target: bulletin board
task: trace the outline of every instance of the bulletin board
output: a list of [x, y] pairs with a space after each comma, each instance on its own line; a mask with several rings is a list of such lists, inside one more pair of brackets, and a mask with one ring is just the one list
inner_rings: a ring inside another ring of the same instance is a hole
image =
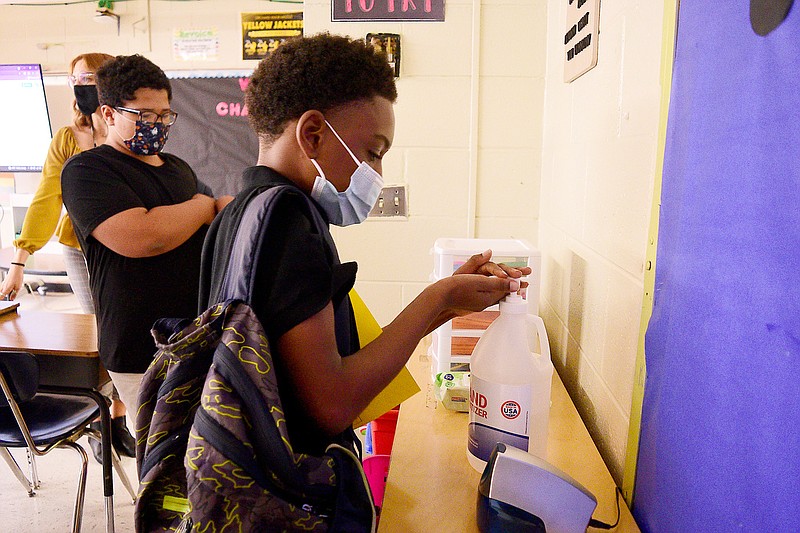
[[169, 73], [173, 96], [171, 105], [179, 114], [178, 120], [171, 130], [165, 150], [182, 158], [195, 170], [199, 179], [211, 187], [215, 195], [234, 194], [242, 189], [242, 173], [248, 167], [256, 164], [258, 153], [258, 143], [256, 135], [250, 126], [244, 96], [250, 73], [220, 73], [199, 71], [191, 73]]
[[653, 313], [645, 337], [647, 371], [633, 505], [634, 516], [644, 532], [725, 531], [795, 531], [800, 520], [800, 498], [796, 484], [800, 476], [800, 392], [800, 269], [796, 268], [800, 239], [800, 161], [796, 149], [800, 134], [800, 39], [800, 10], [796, 4], [781, 25], [765, 36], [757, 35], [751, 27], [747, 2], [732, 3], [712, 10], [706, 1], [682, 0], [680, 9], [663, 174]]

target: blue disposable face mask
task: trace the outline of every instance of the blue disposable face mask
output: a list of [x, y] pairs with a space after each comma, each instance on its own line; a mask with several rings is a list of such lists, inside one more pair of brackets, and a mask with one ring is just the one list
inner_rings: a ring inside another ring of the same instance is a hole
[[326, 120], [328, 126], [358, 166], [351, 176], [349, 187], [344, 192], [340, 192], [326, 179], [323, 171], [315, 159], [310, 159], [320, 174], [316, 178], [311, 191], [311, 196], [323, 209], [327, 215], [330, 222], [338, 226], [346, 226], [363, 222], [376, 202], [383, 186], [383, 180], [380, 174], [363, 161], [360, 162], [334, 129]]

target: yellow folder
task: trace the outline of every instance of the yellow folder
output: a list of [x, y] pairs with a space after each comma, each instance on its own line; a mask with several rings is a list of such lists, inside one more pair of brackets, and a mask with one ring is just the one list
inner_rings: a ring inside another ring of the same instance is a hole
[[[375, 397], [353, 423], [355, 429], [377, 418], [395, 407], [403, 401], [420, 391], [420, 388], [410, 373], [404, 366], [401, 371], [385, 389]], [[378, 323], [356, 291], [352, 289], [349, 294], [354, 313], [361, 347], [365, 346], [380, 335], [382, 330]]]

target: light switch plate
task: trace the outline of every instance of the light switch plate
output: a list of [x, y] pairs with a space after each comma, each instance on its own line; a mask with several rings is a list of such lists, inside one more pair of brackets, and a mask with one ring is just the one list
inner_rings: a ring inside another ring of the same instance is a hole
[[381, 192], [375, 205], [369, 214], [369, 217], [407, 217], [407, 202], [406, 189], [404, 185], [397, 185], [395, 186], [389, 186], [382, 188]]

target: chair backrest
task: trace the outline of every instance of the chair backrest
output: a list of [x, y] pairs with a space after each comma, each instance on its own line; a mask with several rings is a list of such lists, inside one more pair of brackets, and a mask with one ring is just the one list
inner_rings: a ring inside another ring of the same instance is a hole
[[[32, 398], [38, 390], [39, 376], [39, 363], [35, 356], [26, 352], [9, 352], [1, 351], [0, 356], [0, 373], [8, 387], [8, 391], [17, 403], [24, 402]], [[4, 394], [0, 395], [0, 407], [7, 407], [9, 403], [4, 389]]]

